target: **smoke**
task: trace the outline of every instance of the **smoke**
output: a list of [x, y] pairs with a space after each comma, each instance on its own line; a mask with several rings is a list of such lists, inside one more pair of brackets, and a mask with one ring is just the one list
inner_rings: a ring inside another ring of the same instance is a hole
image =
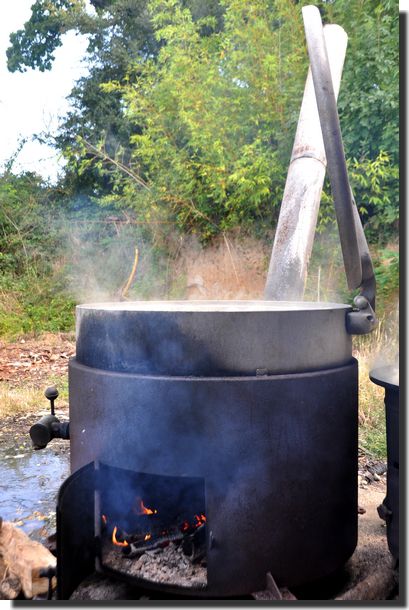
[[[55, 263], [59, 283], [77, 303], [92, 302], [118, 301], [131, 273], [137, 247], [139, 255], [136, 273], [127, 295], [128, 300], [177, 299], [228, 299], [239, 300], [262, 299], [266, 278], [271, 246], [267, 241], [251, 237], [238, 231], [220, 235], [204, 247], [194, 235], [181, 235], [171, 223], [146, 224], [126, 213], [110, 211], [79, 200], [70, 206], [70, 210], [54, 220], [60, 241], [60, 260]], [[304, 301], [346, 302], [350, 294], [347, 288], [338, 233], [335, 225], [329, 225], [325, 232], [316, 236], [308, 271]]]
[[199, 300], [218, 299], [261, 299], [263, 294], [270, 244], [260, 240], [239, 234], [221, 235], [204, 247], [195, 236], [180, 234], [172, 224], [148, 225], [117, 213], [109, 215], [81, 210], [74, 216], [62, 216], [58, 221], [58, 231], [62, 245], [62, 261], [59, 265], [59, 276], [60, 282], [77, 303], [119, 301], [121, 292], [131, 273], [135, 257], [135, 248], [138, 248], [139, 255], [136, 273], [127, 296], [128, 300], [177, 299]]
[[162, 238], [155, 229], [143, 224], [139, 224], [128, 216], [89, 213], [82, 213], [75, 215], [63, 215], [56, 221], [58, 233], [60, 237], [61, 257], [57, 267], [57, 273], [60, 285], [64, 286], [65, 290], [77, 303], [90, 302], [119, 301], [129, 278], [135, 262], [135, 250], [138, 250], [136, 273], [125, 298], [140, 299], [165, 298], [169, 287], [169, 280], [166, 263], [166, 254]]
[[346, 303], [349, 295], [346, 279], [338, 230], [336, 224], [331, 223], [321, 232], [316, 234], [308, 270], [304, 298], [304, 300], [311, 301]]

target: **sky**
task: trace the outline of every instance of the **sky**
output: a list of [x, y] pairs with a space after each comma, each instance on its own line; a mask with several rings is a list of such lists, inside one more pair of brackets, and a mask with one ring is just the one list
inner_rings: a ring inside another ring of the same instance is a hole
[[[58, 117], [64, 115], [70, 106], [65, 99], [70, 92], [75, 81], [87, 71], [85, 65], [81, 63], [86, 47], [86, 38], [70, 32], [63, 37], [63, 45], [56, 50], [54, 63], [51, 71], [42, 72], [30, 69], [23, 73], [8, 73], [6, 51], [9, 45], [10, 33], [22, 28], [24, 23], [30, 18], [33, 0], [2, 0], [0, 24], [0, 172], [5, 163], [17, 150], [19, 141], [23, 138], [30, 140], [35, 133], [57, 130]], [[35, 171], [54, 182], [62, 165], [62, 161], [52, 148], [36, 142], [28, 141], [18, 156], [12, 171], [17, 173], [22, 170]]]

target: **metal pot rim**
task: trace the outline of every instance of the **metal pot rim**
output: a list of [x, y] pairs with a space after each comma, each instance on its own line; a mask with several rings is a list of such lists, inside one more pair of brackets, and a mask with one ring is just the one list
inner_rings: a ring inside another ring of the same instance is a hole
[[387, 389], [399, 389], [399, 367], [396, 365], [385, 365], [387, 366], [378, 367], [370, 371], [369, 376], [372, 382], [378, 385]]
[[238, 300], [159, 300], [146, 301], [140, 300], [138, 301], [110, 302], [102, 302], [88, 303], [77, 305], [78, 313], [89, 311], [117, 312], [121, 311], [154, 312], [170, 312], [209, 313], [236, 312], [244, 313], [263, 312], [317, 311], [328, 310], [352, 310], [351, 306], [347, 304], [324, 302], [294, 301]]

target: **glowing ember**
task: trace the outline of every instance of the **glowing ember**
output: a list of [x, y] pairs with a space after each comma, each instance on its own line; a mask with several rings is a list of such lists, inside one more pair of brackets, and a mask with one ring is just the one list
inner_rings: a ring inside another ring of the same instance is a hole
[[103, 514], [102, 513], [101, 517], [103, 524], [106, 525], [107, 523], [107, 517]]
[[129, 546], [128, 542], [125, 540], [122, 542], [117, 540], [116, 536], [118, 527], [116, 525], [113, 530], [112, 537], [112, 542], [114, 545], [122, 547]]
[[144, 540], [145, 541], [150, 540], [152, 537], [153, 536], [149, 533], [145, 535]]

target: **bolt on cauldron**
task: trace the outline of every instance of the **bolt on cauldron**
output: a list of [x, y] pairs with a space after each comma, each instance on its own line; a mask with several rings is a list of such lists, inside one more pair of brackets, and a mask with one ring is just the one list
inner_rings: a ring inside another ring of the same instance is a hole
[[[77, 309], [77, 351], [69, 366], [71, 475], [61, 488], [58, 505], [58, 582], [60, 599], [67, 599], [75, 587], [93, 570], [177, 594], [218, 597], [247, 594], [264, 588], [267, 571], [280, 585], [296, 585], [322, 577], [341, 567], [355, 549], [357, 537], [357, 365], [351, 354], [351, 336], [346, 330], [352, 307], [328, 303], [248, 301], [176, 302], [169, 301], [80, 305]], [[197, 552], [202, 559], [189, 583], [180, 575], [157, 582], [134, 567], [141, 550], [156, 547], [165, 539], [191, 543], [189, 556]]]

